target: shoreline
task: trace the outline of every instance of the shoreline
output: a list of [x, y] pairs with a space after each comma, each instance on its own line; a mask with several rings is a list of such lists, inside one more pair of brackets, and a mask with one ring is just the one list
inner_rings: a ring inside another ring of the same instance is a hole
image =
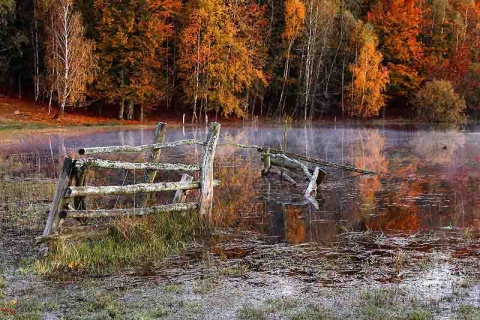
[[[177, 127], [195, 125], [205, 125], [204, 121], [195, 124], [190, 121], [182, 122], [182, 116], [163, 111], [155, 115], [147, 115], [147, 120], [143, 122], [135, 120], [119, 120], [113, 117], [103, 116], [97, 116], [84, 109], [79, 109], [67, 112], [61, 119], [53, 119], [56, 110], [49, 115], [47, 113], [49, 107], [42, 105], [36, 105], [29, 101], [4, 96], [0, 98], [0, 132], [5, 132], [31, 130], [38, 132], [61, 131], [73, 128], [91, 128], [95, 127], [100, 128], [144, 127], [146, 128], [153, 127], [159, 122], [165, 122], [171, 127]], [[383, 118], [360, 120], [350, 118], [333, 116], [320, 116], [312, 120], [295, 119], [289, 118], [288, 125], [293, 126], [301, 125], [306, 123], [325, 124], [354, 124], [367, 126], [370, 125], [431, 125], [450, 126], [456, 124], [438, 123], [432, 123], [403, 118], [399, 117], [382, 119]], [[255, 119], [249, 119], [229, 118], [221, 116], [216, 119], [214, 115], [208, 120], [230, 125], [252, 124], [265, 125], [284, 125], [285, 123], [280, 116], [256, 116]], [[473, 119], [466, 121], [465, 125], [477, 122]]]

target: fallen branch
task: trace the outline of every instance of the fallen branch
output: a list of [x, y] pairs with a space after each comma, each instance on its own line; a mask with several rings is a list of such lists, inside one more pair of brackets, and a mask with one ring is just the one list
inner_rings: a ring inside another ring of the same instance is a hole
[[[282, 154], [290, 158], [307, 162], [321, 166], [328, 167], [365, 174], [369, 174], [374, 175], [379, 174], [376, 172], [356, 167], [352, 165], [343, 165], [328, 161], [315, 159], [310, 157], [288, 152], [278, 149], [268, 148], [271, 154]], [[235, 146], [240, 148], [251, 149], [257, 149], [257, 151], [261, 152], [265, 149], [267, 149], [267, 147], [255, 145], [248, 145], [226, 142], [219, 145], [231, 146]]]

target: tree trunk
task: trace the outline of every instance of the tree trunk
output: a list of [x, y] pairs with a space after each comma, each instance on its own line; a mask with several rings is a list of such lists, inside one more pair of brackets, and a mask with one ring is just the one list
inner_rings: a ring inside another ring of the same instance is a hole
[[142, 104], [140, 107], [140, 122], [144, 122], [144, 108]]
[[133, 99], [129, 99], [127, 103], [127, 119], [129, 120], [133, 120], [134, 110], [134, 101]]
[[122, 120], [123, 118], [125, 106], [125, 99], [122, 98], [120, 103], [120, 107], [118, 117], [119, 120]]

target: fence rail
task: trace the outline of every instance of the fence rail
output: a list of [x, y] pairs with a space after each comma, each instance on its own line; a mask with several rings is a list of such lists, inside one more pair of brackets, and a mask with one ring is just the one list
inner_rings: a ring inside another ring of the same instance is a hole
[[83, 148], [78, 151], [79, 155], [99, 154], [116, 153], [123, 153], [142, 152], [146, 150], [171, 148], [180, 146], [191, 145], [203, 145], [203, 141], [197, 140], [192, 139], [190, 140], [181, 140], [169, 143], [160, 143], [152, 144], [137, 146], [111, 146], [103, 147]]

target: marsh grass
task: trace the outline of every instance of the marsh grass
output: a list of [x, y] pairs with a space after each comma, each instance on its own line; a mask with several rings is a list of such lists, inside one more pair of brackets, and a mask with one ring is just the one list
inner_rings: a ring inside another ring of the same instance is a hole
[[268, 315], [266, 311], [252, 305], [244, 305], [243, 307], [239, 309], [238, 313], [236, 318], [239, 320], [260, 320], [267, 319], [267, 315]]
[[17, 154], [8, 156], [0, 155], [0, 218], [1, 226], [25, 229], [37, 229], [41, 227], [55, 189], [55, 180], [47, 178], [46, 162], [52, 159], [47, 160], [36, 154]]
[[480, 307], [475, 307], [471, 305], [467, 304], [463, 305], [461, 305], [457, 311], [457, 319], [459, 320], [476, 319], [480, 319]]
[[189, 243], [206, 234], [209, 230], [208, 223], [202, 219], [194, 212], [186, 212], [182, 213], [173, 213], [163, 214], [141, 218], [131, 218], [127, 217], [114, 221], [112, 226], [100, 237], [96, 236], [78, 241], [70, 240], [60, 240], [53, 243], [49, 255], [45, 258], [36, 262], [37, 271], [41, 274], [46, 275], [75, 272], [83, 272], [103, 274], [112, 273], [127, 268], [142, 268], [143, 272], [148, 274], [166, 255], [178, 253], [185, 249]]
[[418, 301], [407, 298], [405, 294], [402, 290], [393, 288], [393, 289], [384, 288], [386, 289], [375, 289], [361, 293], [360, 298], [360, 304], [358, 308], [358, 316], [363, 319], [380, 320], [396, 319], [415, 320], [426, 320], [433, 319], [433, 312], [427, 308], [422, 308]]

